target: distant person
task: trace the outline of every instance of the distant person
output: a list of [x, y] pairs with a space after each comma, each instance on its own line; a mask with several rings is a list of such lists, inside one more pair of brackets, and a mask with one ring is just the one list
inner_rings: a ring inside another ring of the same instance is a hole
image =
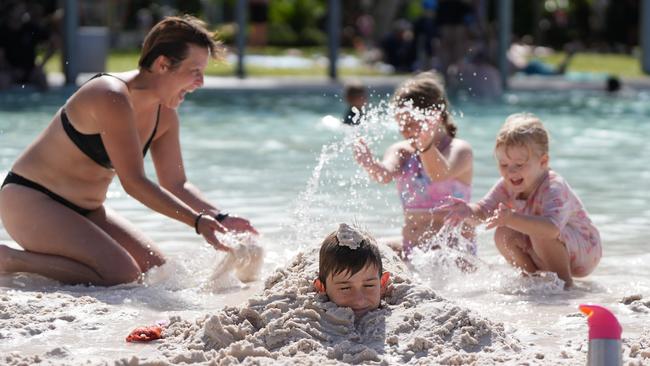
[[[383, 160], [377, 160], [364, 140], [360, 139], [354, 149], [355, 159], [367, 172], [372, 180], [385, 184], [396, 181], [403, 209], [404, 221], [400, 246], [403, 258], [408, 258], [413, 248], [421, 247], [429, 242], [444, 225], [444, 214], [434, 213], [434, 209], [454, 199], [470, 202], [473, 168], [473, 154], [471, 144], [456, 137], [457, 128], [453, 121], [446, 95], [439, 79], [431, 71], [419, 74], [400, 85], [394, 95], [393, 102], [396, 108], [395, 118], [404, 140], [391, 145], [384, 154]], [[468, 226], [462, 232], [467, 239], [473, 239], [473, 229]], [[476, 250], [468, 247], [472, 253]]]
[[618, 77], [614, 75], [609, 75], [606, 80], [605, 85], [605, 89], [608, 93], [612, 93], [612, 94], [616, 93], [620, 91], [622, 87], [622, 83]]
[[267, 44], [268, 32], [268, 16], [269, 0], [249, 0], [250, 20], [251, 25], [250, 38], [250, 46], [264, 46]]
[[468, 49], [469, 42], [469, 29], [471, 24], [476, 21], [474, 10], [469, 0], [439, 0], [437, 8], [436, 23], [439, 31], [440, 39], [440, 50], [441, 72], [445, 72], [450, 65], [459, 62], [464, 56]]
[[[143, 235], [130, 221], [105, 205], [107, 190], [116, 176], [127, 194], [154, 211], [185, 224], [217, 250], [231, 251], [217, 236], [217, 232], [236, 231], [257, 233], [248, 220], [227, 214], [208, 201], [198, 188], [189, 182], [185, 173], [180, 144], [180, 122], [177, 110], [187, 95], [203, 85], [204, 71], [211, 57], [216, 58], [224, 51], [199, 19], [189, 16], [166, 18], [154, 26], [145, 39], [138, 64], [138, 69], [114, 74], [97, 74], [77, 90], [55, 114], [47, 128], [17, 159], [9, 171], [0, 190], [0, 217], [5, 230], [25, 250], [17, 250], [0, 244], [0, 273], [33, 272], [65, 283], [107, 286], [138, 281], [145, 272], [164, 263], [165, 259], [152, 240]], [[145, 173], [144, 158], [150, 149], [158, 181], [152, 181]]]
[[339, 228], [327, 236], [322, 243], [319, 255], [319, 265], [318, 278], [314, 280], [314, 287], [319, 293], [326, 294], [330, 301], [341, 307], [348, 307], [353, 311], [356, 318], [360, 318], [367, 313], [380, 307], [381, 299], [387, 293], [390, 277], [389, 272], [384, 272], [380, 253], [374, 238], [368, 234], [346, 224], [340, 224]]
[[501, 74], [497, 68], [490, 62], [485, 50], [480, 50], [468, 55], [467, 59], [456, 64], [452, 64], [448, 69], [447, 74], [447, 86], [451, 93], [456, 94], [460, 93], [472, 97], [482, 99], [498, 98], [502, 95], [503, 91], [501, 80]]
[[349, 125], [358, 125], [361, 121], [362, 115], [363, 117], [364, 107], [368, 99], [366, 87], [358, 81], [347, 83], [344, 88], [345, 100], [348, 106], [348, 109], [343, 119], [343, 123]]
[[[40, 89], [48, 89], [47, 81], [44, 66], [59, 46], [60, 42], [54, 24], [50, 25], [43, 15], [43, 9], [37, 4], [29, 4], [22, 2], [10, 2], [2, 16], [2, 22], [0, 22], [0, 47], [3, 51], [4, 55], [5, 68], [11, 76], [11, 82], [16, 85], [33, 85]], [[37, 49], [44, 44], [46, 48], [43, 57], [37, 60]]]
[[430, 70], [432, 67], [435, 49], [435, 45], [438, 39], [438, 28], [436, 22], [436, 16], [437, 0], [421, 0], [422, 14], [414, 23], [414, 40], [416, 51], [416, 57], [417, 69], [422, 70]]
[[518, 113], [509, 116], [497, 135], [495, 153], [501, 178], [484, 198], [477, 203], [471, 203], [458, 199], [437, 209], [439, 213], [448, 212], [447, 220], [452, 223], [465, 222], [468, 218], [475, 223], [486, 220], [488, 229], [496, 228], [494, 239], [498, 250], [509, 263], [527, 273], [542, 271], [554, 272], [564, 281], [566, 289], [572, 286], [574, 277], [585, 277], [594, 270], [602, 257], [602, 247], [599, 232], [590, 219], [581, 201], [566, 181], [549, 166], [548, 134], [540, 119], [531, 114]]
[[384, 62], [392, 66], [395, 72], [410, 72], [414, 69], [416, 58], [414, 36], [411, 23], [404, 19], [400, 19], [395, 22], [392, 30], [389, 34], [385, 36], [381, 42], [381, 48]]
[[537, 59], [530, 59], [536, 55], [534, 53], [533, 46], [532, 46], [522, 42], [513, 42], [507, 51], [506, 56], [510, 64], [512, 73], [520, 72], [526, 75], [555, 76], [565, 74], [568, 67], [576, 52], [576, 48], [572, 45], [566, 47], [566, 54], [563, 60], [556, 66], [551, 65]]

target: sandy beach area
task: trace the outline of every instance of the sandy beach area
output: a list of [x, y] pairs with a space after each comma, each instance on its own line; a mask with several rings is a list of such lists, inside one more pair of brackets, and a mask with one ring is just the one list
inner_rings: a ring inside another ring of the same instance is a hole
[[[116, 303], [112, 304], [109, 298], [94, 295], [92, 288], [78, 288], [74, 291], [46, 291], [49, 281], [29, 283], [32, 289], [19, 289], [20, 278], [4, 279], [0, 291], [0, 338], [4, 344], [13, 343], [17, 345], [15, 350], [3, 349], [0, 365], [72, 365], [161, 365], [184, 364], [213, 365], [331, 365], [344, 364], [407, 365], [577, 365], [585, 363], [587, 350], [585, 317], [577, 311], [563, 319], [569, 327], [584, 327], [584, 337], [566, 339], [562, 348], [550, 351], [542, 345], [524, 341], [516, 337], [517, 330], [489, 319], [440, 296], [430, 288], [414, 281], [411, 273], [389, 249], [382, 248], [384, 265], [393, 275], [393, 289], [383, 302], [381, 308], [356, 320], [351, 309], [338, 307], [313, 291], [312, 280], [317, 274], [317, 251], [313, 249], [297, 255], [288, 266], [271, 273], [265, 280], [230, 296], [222, 308], [209, 313], [183, 312], [160, 320], [155, 309], [150, 312], [130, 308], [127, 303], [117, 301], [120, 292], [111, 294]], [[623, 339], [624, 365], [644, 365], [650, 363], [650, 334], [646, 333], [636, 337]], [[141, 344], [126, 343], [124, 339], [131, 327], [152, 324], [158, 321], [165, 322], [163, 339]], [[637, 295], [621, 300], [634, 312], [650, 314], [650, 300]]]

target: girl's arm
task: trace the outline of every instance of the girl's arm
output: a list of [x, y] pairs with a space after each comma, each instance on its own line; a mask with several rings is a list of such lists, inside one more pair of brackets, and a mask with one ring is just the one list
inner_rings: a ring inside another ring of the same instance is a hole
[[[419, 153], [425, 171], [431, 180], [435, 182], [456, 178], [469, 171], [471, 171], [473, 163], [473, 154], [471, 146], [465, 141], [454, 139], [451, 143], [449, 156], [445, 157], [442, 153], [436, 146], [429, 146], [426, 150]], [[438, 131], [442, 128], [441, 123], [436, 121], [430, 123], [419, 138], [416, 145], [424, 146], [424, 144], [430, 144], [433, 140], [435, 132], [431, 133], [430, 131]]]
[[[175, 110], [162, 107], [160, 126], [158, 136], [154, 141], [151, 148], [152, 156], [156, 172], [160, 185], [193, 209], [194, 211], [207, 214], [214, 217], [222, 211], [210, 203], [198, 188], [186, 179], [180, 143], [179, 120], [178, 115]], [[247, 220], [234, 216], [229, 215], [220, 221], [224, 226], [235, 231], [248, 231], [254, 233], [258, 233]]]
[[468, 143], [458, 140], [454, 140], [459, 146], [451, 148], [449, 159], [447, 158], [435, 147], [430, 148], [429, 150], [420, 154], [420, 158], [423, 164], [425, 171], [431, 180], [435, 182], [456, 178], [472, 169], [473, 154], [471, 148]]
[[374, 181], [385, 184], [390, 182], [398, 175], [403, 157], [402, 147], [403, 143], [396, 143], [389, 147], [385, 153], [382, 161], [376, 160], [368, 146], [364, 140], [360, 139], [354, 147], [354, 152], [355, 158], [360, 165], [367, 171], [369, 175]]
[[124, 90], [106, 90], [104, 96], [93, 99], [95, 114], [100, 128], [103, 142], [118, 177], [125, 191], [131, 196], [153, 210], [184, 223], [189, 226], [195, 228], [203, 235], [205, 239], [217, 249], [228, 250], [229, 248], [221, 244], [214, 234], [214, 230], [223, 232], [224, 228], [214, 219], [205, 215], [200, 216], [198, 212], [166, 189], [161, 187], [147, 178], [144, 168], [144, 164], [132, 106], [124, 86]]
[[560, 231], [550, 218], [539, 216], [521, 214], [514, 211], [502, 203], [500, 203], [493, 216], [488, 219], [486, 227], [488, 229], [494, 228], [500, 226], [505, 226], [532, 237], [537, 237], [555, 239], [559, 237]]

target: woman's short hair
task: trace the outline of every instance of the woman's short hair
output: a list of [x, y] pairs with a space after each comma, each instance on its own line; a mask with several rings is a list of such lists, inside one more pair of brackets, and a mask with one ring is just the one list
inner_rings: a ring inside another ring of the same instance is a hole
[[189, 45], [192, 44], [201, 47], [208, 48], [211, 56], [216, 59], [221, 58], [223, 51], [221, 43], [215, 40], [213, 32], [208, 31], [204, 22], [197, 18], [189, 15], [184, 15], [180, 17], [176, 16], [167, 17], [155, 25], [149, 32], [145, 38], [138, 64], [140, 68], [149, 69], [158, 56], [165, 56], [170, 60], [172, 68], [176, 67], [187, 57]]

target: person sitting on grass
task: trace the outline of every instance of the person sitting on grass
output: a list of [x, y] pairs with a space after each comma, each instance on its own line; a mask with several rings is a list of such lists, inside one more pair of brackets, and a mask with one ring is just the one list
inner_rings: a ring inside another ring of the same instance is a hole
[[330, 301], [341, 307], [348, 307], [352, 309], [357, 319], [371, 311], [379, 308], [382, 296], [386, 295], [390, 277], [389, 272], [384, 272], [380, 253], [374, 238], [367, 233], [358, 230], [346, 224], [340, 224], [339, 229], [331, 233], [325, 238], [321, 246], [319, 256], [319, 271], [318, 278], [314, 280], [314, 287], [319, 293], [327, 295]]

